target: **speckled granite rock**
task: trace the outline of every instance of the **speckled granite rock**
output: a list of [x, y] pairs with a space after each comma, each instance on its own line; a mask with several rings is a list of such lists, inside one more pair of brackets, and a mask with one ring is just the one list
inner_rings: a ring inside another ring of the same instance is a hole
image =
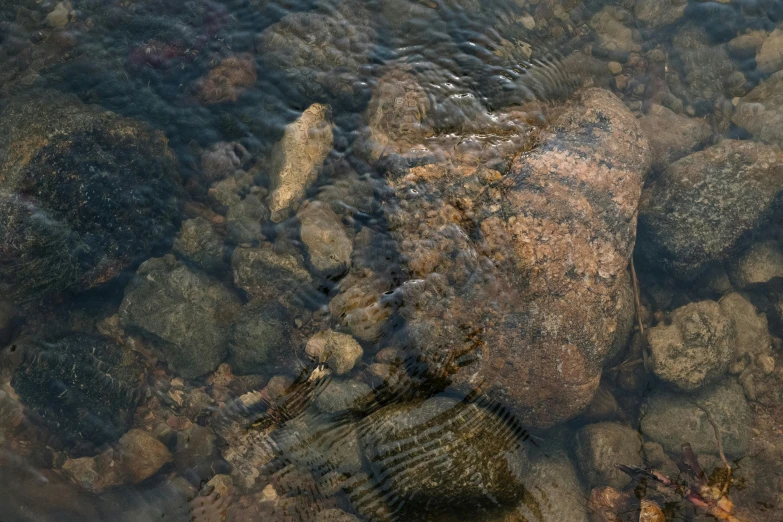
[[719, 144], [689, 155], [673, 164], [645, 189], [640, 203], [639, 226], [639, 254], [653, 266], [663, 269], [679, 278], [692, 280], [713, 263], [722, 261], [747, 244], [747, 240], [773, 211], [783, 186], [783, 152], [779, 148], [748, 141], [725, 140]]
[[[435, 136], [409, 151], [414, 158], [429, 158], [406, 168], [403, 160], [392, 165], [386, 175], [392, 193], [387, 198], [386, 213], [391, 235], [397, 242], [409, 280], [400, 286], [396, 296], [405, 304], [398, 309], [405, 321], [407, 340], [430, 356], [447, 359], [469, 352], [477, 356], [474, 363], [462, 369], [455, 380], [457, 386], [471, 387], [483, 382], [526, 424], [549, 426], [573, 417], [590, 402], [618, 326], [618, 299], [634, 238], [636, 207], [643, 177], [650, 165], [649, 147], [634, 117], [616, 97], [604, 90], [590, 88], [557, 112], [551, 128], [539, 137], [541, 145], [525, 155], [524, 116], [511, 114], [480, 136], [468, 134], [449, 142], [450, 137]], [[481, 147], [487, 134], [493, 136], [493, 148]], [[506, 170], [504, 177], [489, 165]], [[509, 166], [502, 165], [521, 153]]]
[[321, 104], [313, 104], [295, 121], [287, 126], [283, 137], [273, 149], [271, 171], [271, 191], [268, 202], [273, 221], [278, 222], [290, 215], [304, 196], [306, 190], [316, 179], [318, 171], [333, 145], [333, 135], [329, 115], [329, 107]]
[[153, 341], [160, 351], [162, 357], [174, 371], [187, 378], [194, 378], [214, 370], [226, 356], [229, 328], [241, 305], [240, 300], [231, 289], [202, 273], [191, 270], [171, 255], [160, 258], [152, 258], [140, 266], [133, 281], [126, 287], [125, 294], [119, 313], [121, 323], [126, 329], [139, 332]]
[[684, 391], [691, 391], [716, 381], [724, 375], [734, 354], [736, 339], [730, 319], [725, 317], [719, 304], [713, 301], [702, 301], [690, 303], [675, 310], [670, 316], [671, 324], [660, 324], [648, 330], [648, 340], [651, 354], [650, 365], [653, 372], [661, 379]]
[[84, 290], [108, 281], [173, 235], [178, 208], [177, 199], [178, 176], [175, 158], [162, 134], [139, 122], [84, 104], [76, 98], [51, 91], [38, 91], [27, 96], [5, 100], [1, 115], [3, 124], [0, 140], [0, 287], [3, 295], [18, 300], [34, 299], [43, 295], [64, 290]]

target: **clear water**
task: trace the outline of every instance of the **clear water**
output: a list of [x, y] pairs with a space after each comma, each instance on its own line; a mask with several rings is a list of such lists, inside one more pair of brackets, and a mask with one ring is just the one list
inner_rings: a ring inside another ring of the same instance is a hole
[[783, 170], [783, 2], [628, 1], [198, 0], [179, 2], [144, 0], [0, 1], [0, 521], [76, 520], [507, 521], [550, 522], [684, 520], [783, 521], [783, 253], [779, 228]]

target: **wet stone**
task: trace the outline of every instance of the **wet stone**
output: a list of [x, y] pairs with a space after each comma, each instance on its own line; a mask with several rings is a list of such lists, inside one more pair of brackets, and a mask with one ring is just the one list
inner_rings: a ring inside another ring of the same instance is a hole
[[271, 191], [268, 201], [272, 221], [279, 222], [290, 215], [295, 207], [303, 199], [305, 192], [315, 180], [322, 165], [333, 145], [333, 134], [329, 117], [330, 107], [320, 104], [313, 104], [295, 121], [287, 126], [283, 138], [276, 144], [272, 153], [271, 178]]
[[656, 171], [661, 171], [677, 160], [706, 144], [712, 135], [712, 129], [706, 121], [677, 114], [663, 106], [653, 105], [645, 116], [640, 119], [640, 124], [650, 143], [653, 157], [652, 168]]
[[235, 244], [245, 244], [256, 243], [264, 239], [262, 232], [262, 224], [268, 220], [269, 216], [269, 211], [256, 194], [248, 194], [245, 198], [229, 207], [226, 217], [227, 223], [228, 239]]
[[767, 143], [783, 146], [783, 71], [774, 74], [761, 83], [745, 96], [740, 99], [732, 117], [732, 122], [751, 133], [756, 138]]
[[638, 235], [638, 252], [652, 266], [663, 269], [681, 279], [692, 280], [712, 264], [726, 259], [747, 243], [748, 238], [770, 216], [779, 193], [783, 188], [783, 153], [777, 148], [749, 141], [725, 140], [719, 144], [687, 156], [672, 164], [650, 185], [644, 190], [640, 204]]
[[267, 301], [278, 299], [296, 292], [300, 287], [309, 287], [312, 280], [301, 259], [293, 255], [282, 253], [278, 254], [272, 248], [253, 248], [237, 247], [232, 257], [232, 266], [235, 285], [244, 290], [253, 298], [260, 298]]
[[78, 98], [48, 91], [37, 91], [7, 101], [2, 112], [3, 128], [0, 137], [0, 288], [4, 297], [23, 301], [66, 290], [79, 291], [94, 287], [110, 280], [173, 236], [178, 208], [178, 177], [175, 158], [163, 134], [139, 122], [81, 103]]
[[639, 435], [635, 430], [627, 426], [615, 423], [606, 422], [584, 426], [576, 434], [576, 450], [577, 460], [587, 481], [588, 487], [607, 485], [621, 490], [630, 483], [630, 477], [616, 468], [617, 463], [632, 466], [642, 466], [642, 447]]
[[156, 473], [166, 464], [172, 461], [173, 457], [167, 448], [159, 441], [146, 432], [136, 429], [132, 429], [119, 440], [119, 450], [124, 468], [127, 475], [133, 483], [138, 483], [150, 477]]
[[204, 177], [209, 181], [218, 181], [228, 176], [241, 167], [249, 155], [248, 151], [239, 143], [235, 142], [220, 142], [213, 145], [201, 154], [201, 166]]
[[[516, 506], [524, 496], [526, 458], [514, 427], [479, 405], [441, 396], [418, 403], [393, 405], [379, 410], [366, 420], [367, 429], [361, 431], [360, 442], [364, 456], [371, 466], [370, 484], [354, 489], [351, 500], [360, 513], [370, 514], [396, 505], [402, 508], [397, 514], [407, 521], [429, 521], [433, 515], [454, 516], [465, 512], [489, 514]], [[401, 460], [439, 462], [437, 466], [399, 466]], [[382, 498], [373, 499], [376, 490], [387, 492]]]
[[224, 246], [222, 238], [215, 230], [212, 224], [206, 218], [199, 217], [183, 222], [179, 233], [174, 241], [173, 250], [176, 254], [197, 267], [207, 272], [219, 271], [227, 268], [227, 264], [224, 260]]
[[314, 406], [324, 413], [333, 413], [350, 409], [358, 409], [366, 402], [371, 395], [371, 389], [367, 384], [353, 380], [332, 379], [328, 384], [318, 395], [314, 401]]
[[226, 57], [200, 81], [197, 88], [199, 100], [207, 104], [231, 102], [235, 102], [244, 91], [255, 83], [257, 79], [257, 68], [254, 57], [249, 54]]
[[735, 334], [730, 319], [725, 316], [719, 304], [713, 301], [702, 301], [688, 304], [675, 310], [670, 316], [670, 324], [660, 324], [648, 330], [648, 339], [651, 357], [650, 364], [652, 371], [661, 379], [684, 391], [691, 391], [713, 382], [724, 375], [734, 354]]
[[189, 429], [177, 432], [176, 439], [176, 448], [174, 456], [174, 461], [177, 468], [180, 472], [194, 471], [203, 475], [209, 473], [213, 460], [218, 456], [218, 452], [216, 444], [217, 437], [210, 428], [198, 425], [193, 425]]
[[768, 323], [766, 315], [758, 311], [748, 299], [739, 293], [731, 292], [722, 297], [719, 303], [724, 314], [731, 322], [736, 338], [736, 342], [730, 369], [733, 373], [739, 373], [738, 368], [761, 355], [766, 355], [772, 352], [772, 340], [768, 328]]
[[735, 288], [742, 289], [749, 288], [772, 281], [774, 279], [783, 277], [783, 253], [776, 241], [765, 241], [754, 244], [744, 253], [730, 265], [728, 275]]
[[115, 441], [130, 428], [133, 414], [139, 398], [143, 368], [136, 354], [120, 346], [110, 338], [80, 333], [72, 333], [62, 337], [46, 340], [17, 340], [5, 348], [1, 356], [16, 365], [11, 384], [25, 408], [27, 416], [47, 429], [64, 444], [68, 453], [75, 457], [93, 453], [101, 446]]
[[776, 29], [764, 40], [756, 55], [756, 64], [759, 71], [767, 74], [771, 74], [783, 69], [783, 29]]
[[724, 452], [728, 458], [737, 458], [746, 455], [749, 449], [752, 432], [752, 413], [747, 401], [742, 387], [733, 379], [727, 379], [699, 390], [694, 394], [681, 394], [661, 388], [654, 390], [649, 396], [640, 419], [640, 430], [645, 438], [661, 444], [669, 454], [676, 455], [680, 453], [682, 444], [689, 442], [696, 454], [718, 454], [718, 447], [714, 428], [709, 419], [717, 425], [721, 433]]
[[241, 305], [240, 300], [231, 289], [203, 273], [192, 270], [168, 254], [162, 258], [150, 259], [140, 266], [133, 281], [127, 286], [119, 314], [121, 323], [126, 330], [138, 332], [152, 340], [163, 358], [177, 373], [186, 378], [194, 378], [215, 370], [226, 356], [230, 326]]
[[326, 366], [337, 374], [342, 375], [350, 372], [358, 360], [362, 358], [363, 352], [362, 348], [356, 340], [351, 336], [343, 333], [328, 330], [314, 335], [307, 343], [305, 350], [308, 355], [314, 359], [326, 364]]
[[300, 222], [300, 236], [308, 252], [310, 264], [314, 267], [317, 272], [325, 274], [335, 274], [345, 271], [350, 262], [350, 258], [353, 247], [353, 242], [337, 214], [332, 211], [327, 204], [315, 201], [302, 206], [297, 214], [297, 218]]
[[261, 374], [269, 376], [275, 373], [294, 373], [298, 367], [291, 338], [294, 322], [284, 308], [275, 301], [267, 302], [263, 299], [255, 299], [244, 306], [239, 314], [233, 327], [228, 346], [230, 356], [229, 361], [237, 374]]

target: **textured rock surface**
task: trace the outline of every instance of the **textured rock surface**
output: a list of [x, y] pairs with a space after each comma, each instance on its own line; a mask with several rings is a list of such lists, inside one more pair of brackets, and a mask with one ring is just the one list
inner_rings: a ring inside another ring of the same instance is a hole
[[22, 300], [64, 290], [84, 290], [108, 281], [173, 235], [178, 206], [176, 199], [178, 180], [175, 159], [163, 135], [141, 123], [83, 104], [76, 98], [49, 91], [42, 91], [8, 101], [0, 115], [4, 123], [0, 139], [0, 288], [5, 297]]
[[712, 130], [709, 124], [704, 120], [676, 114], [671, 110], [659, 105], [653, 105], [647, 114], [640, 119], [640, 124], [649, 141], [652, 152], [652, 166], [654, 170], [659, 171], [666, 168], [675, 161], [685, 156], [706, 143], [712, 135]]
[[318, 395], [314, 401], [314, 405], [322, 412], [327, 413], [332, 413], [349, 409], [356, 409], [362, 406], [372, 394], [371, 388], [367, 384], [353, 380], [331, 379], [328, 384]]
[[297, 367], [291, 336], [293, 328], [293, 321], [282, 306], [275, 301], [267, 302], [263, 299], [255, 299], [245, 305], [236, 320], [229, 342], [230, 363], [237, 374], [257, 374], [272, 375], [276, 373], [293, 373]]
[[[366, 422], [367, 429], [361, 431], [360, 442], [365, 458], [371, 465], [370, 490], [355, 488], [352, 503], [361, 513], [377, 515], [379, 520], [391, 520], [386, 511], [399, 504], [403, 511], [394, 514], [405, 520], [430, 521], [434, 513], [444, 517], [462, 514], [466, 508], [472, 513], [497, 511], [498, 507], [512, 507], [522, 500], [525, 490], [521, 485], [526, 458], [512, 426], [476, 404], [465, 404], [458, 400], [444, 397], [434, 397], [423, 402], [388, 406], [373, 414]], [[437, 466], [413, 466], [413, 462], [438, 462]], [[412, 464], [400, 466], [400, 459]], [[373, 494], [379, 494], [378, 499], [372, 499]]]
[[356, 363], [363, 356], [363, 350], [357, 341], [349, 335], [342, 333], [329, 330], [315, 335], [307, 342], [306, 353], [311, 357], [318, 361], [323, 362], [333, 371], [339, 375], [347, 373], [353, 368]]
[[140, 396], [142, 367], [135, 353], [125, 349], [106, 337], [77, 333], [73, 333], [63, 337], [46, 341], [16, 341], [5, 349], [5, 355], [19, 362], [10, 383], [25, 406], [28, 417], [47, 428], [75, 456], [91, 453], [101, 445], [115, 441], [130, 428], [133, 414]]
[[765, 241], [754, 244], [737, 259], [730, 264], [728, 275], [733, 285], [739, 289], [747, 288], [768, 282], [774, 279], [783, 277], [783, 253], [776, 241]]
[[702, 301], [688, 304], [675, 310], [670, 316], [671, 324], [660, 324], [648, 330], [648, 339], [651, 357], [650, 366], [653, 372], [661, 379], [684, 391], [691, 391], [713, 382], [724, 375], [733, 356], [736, 342], [735, 335], [730, 319], [725, 316], [719, 304], [713, 301]]
[[226, 57], [200, 81], [198, 87], [198, 97], [202, 102], [209, 103], [235, 102], [244, 91], [255, 83], [257, 79], [257, 69], [254, 57], [249, 54]]
[[226, 268], [227, 264], [224, 260], [224, 246], [222, 238], [218, 235], [211, 223], [202, 216], [183, 222], [179, 233], [174, 242], [173, 249], [175, 253], [196, 266], [208, 272], [220, 270]]
[[732, 379], [727, 379], [702, 389], [693, 395], [674, 393], [662, 388], [653, 391], [648, 398], [640, 420], [640, 429], [645, 438], [661, 444], [668, 453], [675, 455], [680, 453], [682, 444], [689, 442], [697, 455], [704, 453], [718, 455], [718, 448], [713, 427], [709, 420], [708, 415], [719, 428], [722, 438], [723, 449], [727, 457], [734, 458], [741, 457], [747, 454], [752, 433], [752, 413], [745, 397], [742, 387]]
[[321, 104], [313, 104], [295, 121], [287, 126], [283, 137], [273, 149], [271, 171], [271, 191], [268, 202], [273, 221], [278, 222], [290, 215], [292, 208], [299, 203], [304, 196], [306, 190], [316, 179], [318, 172], [333, 145], [333, 133], [328, 117], [329, 107]]
[[[336, 7], [304, 13], [291, 13], [263, 32], [258, 42], [258, 48], [267, 67], [282, 74], [287, 87], [305, 101], [331, 101], [352, 106], [362, 91], [362, 68], [368, 61], [373, 39], [369, 14], [363, 4], [355, 2], [339, 2]], [[319, 45], [313, 45], [312, 41], [317, 41]]]
[[758, 51], [756, 55], [756, 64], [759, 71], [767, 74], [771, 74], [783, 69], [783, 30], [777, 28], [766, 38]]
[[148, 337], [155, 343], [163, 358], [177, 373], [187, 378], [194, 378], [214, 370], [226, 356], [229, 328], [234, 317], [239, 311], [241, 302], [231, 289], [201, 273], [193, 271], [170, 255], [160, 258], [150, 259], [140, 266], [133, 281], [126, 287], [125, 294], [119, 313], [121, 323], [125, 328], [139, 332]]
[[734, 291], [720, 298], [719, 304], [726, 318], [730, 320], [736, 337], [735, 349], [733, 355], [732, 364], [733, 368], [741, 361], [752, 361], [760, 355], [769, 354], [772, 349], [772, 342], [768, 327], [768, 323], [766, 315], [757, 311], [753, 304], [745, 297]]
[[744, 245], [748, 238], [772, 211], [783, 186], [783, 153], [780, 149], [753, 142], [726, 140], [719, 144], [688, 156], [674, 163], [657, 178], [642, 194], [639, 217], [639, 252], [652, 266], [659, 267], [680, 278], [692, 279], [714, 262], [722, 261]]
[[605, 485], [621, 489], [630, 483], [630, 477], [616, 468], [617, 463], [632, 466], [642, 466], [642, 444], [638, 433], [633, 429], [627, 426], [615, 423], [606, 422], [584, 426], [576, 434], [576, 453], [577, 461], [587, 481], [588, 488]]
[[637, 19], [649, 26], [654, 28], [673, 23], [680, 19], [683, 15], [688, 2], [684, 0], [636, 0], [634, 11]]
[[307, 250], [310, 263], [319, 273], [330, 274], [340, 273], [349, 265], [353, 242], [342, 223], [338, 215], [325, 203], [316, 201], [305, 204], [297, 214], [300, 224], [300, 236]]
[[767, 143], [783, 146], [783, 72], [777, 72], [756, 87], [739, 101], [732, 117], [733, 123], [745, 129], [755, 137]]
[[229, 208], [226, 216], [228, 237], [231, 242], [238, 244], [245, 244], [257, 242], [263, 240], [262, 229], [262, 225], [269, 217], [269, 211], [257, 195], [252, 193], [247, 195], [239, 202], [232, 204]]
[[259, 298], [268, 301], [291, 294], [301, 287], [310, 285], [311, 277], [304, 267], [301, 259], [290, 254], [277, 254], [270, 248], [244, 248], [240, 247], [235, 249], [232, 258], [232, 264], [234, 284], [245, 291], [253, 298]]
[[201, 154], [201, 165], [203, 176], [209, 181], [218, 181], [228, 176], [241, 167], [242, 163], [248, 158], [248, 152], [239, 142], [220, 142], [213, 145]]
[[[407, 325], [406, 334], [414, 345], [435, 358], [455, 357], [467, 352], [477, 355], [475, 363], [462, 369], [455, 382], [470, 387], [484, 381], [525, 423], [546, 426], [571, 418], [590, 402], [618, 326], [618, 300], [634, 238], [636, 210], [642, 179], [649, 166], [649, 147], [633, 115], [610, 92], [591, 88], [563, 109], [534, 152], [518, 156], [504, 176], [484, 165], [501, 165], [524, 147], [525, 140], [515, 134], [525, 122], [485, 130], [495, 132], [493, 147], [482, 148], [482, 138], [467, 134], [456, 148], [448, 141], [449, 159], [433, 160], [411, 168], [391, 169], [386, 176], [393, 193], [387, 198], [387, 219], [410, 279], [395, 293], [404, 304], [399, 310]], [[437, 136], [410, 152], [418, 158], [429, 153], [437, 158], [442, 143]]]
[[133, 483], [140, 482], [152, 476], [165, 464], [172, 461], [173, 457], [167, 448], [159, 441], [147, 433], [138, 429], [132, 429], [119, 440], [119, 449], [125, 471]]

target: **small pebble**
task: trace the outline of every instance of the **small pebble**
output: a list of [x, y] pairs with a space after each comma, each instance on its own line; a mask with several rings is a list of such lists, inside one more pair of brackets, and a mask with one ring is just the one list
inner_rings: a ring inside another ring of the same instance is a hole
[[613, 75], [617, 75], [621, 73], [623, 69], [621, 64], [618, 62], [614, 61], [610, 61], [608, 65], [610, 71]]

